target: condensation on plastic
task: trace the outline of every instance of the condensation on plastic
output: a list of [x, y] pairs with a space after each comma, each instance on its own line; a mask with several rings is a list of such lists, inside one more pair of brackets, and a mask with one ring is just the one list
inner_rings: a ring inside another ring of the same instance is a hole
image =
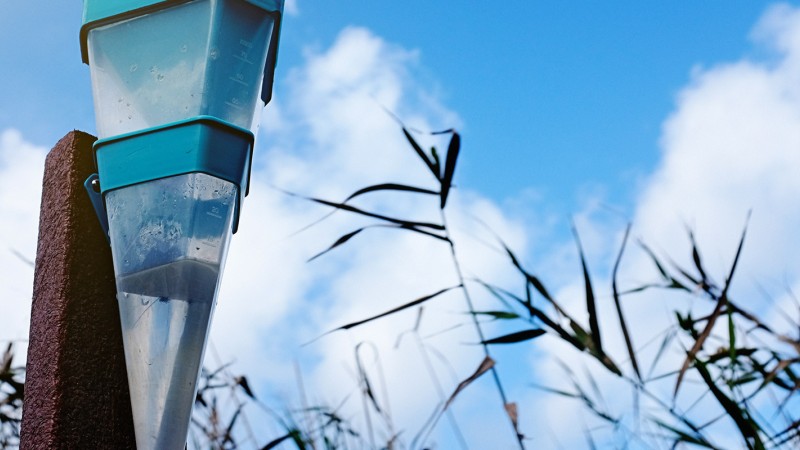
[[270, 15], [262, 9], [242, 1], [218, 0], [196, 0], [123, 21], [92, 29], [87, 39], [98, 135], [101, 139], [166, 124], [201, 115], [209, 115], [255, 132], [263, 103], [260, 98], [268, 47], [274, 24]]
[[194, 173], [156, 180], [110, 191], [106, 196], [112, 252], [116, 276], [119, 305], [137, 445], [137, 449], [184, 449], [209, 327], [230, 237], [237, 190], [234, 184], [202, 173]]
[[128, 275], [182, 259], [190, 259], [213, 265], [222, 265], [231, 233], [232, 219], [238, 190], [233, 183], [202, 173], [192, 173], [142, 183], [111, 191], [106, 194], [106, 205], [109, 221], [109, 229], [116, 276]]

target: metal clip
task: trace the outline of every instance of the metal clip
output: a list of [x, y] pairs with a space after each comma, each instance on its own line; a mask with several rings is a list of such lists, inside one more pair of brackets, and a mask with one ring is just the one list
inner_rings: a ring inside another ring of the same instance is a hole
[[[105, 237], [110, 243], [107, 213], [101, 192], [99, 190], [99, 177], [97, 173], [93, 173], [84, 181], [84, 187], [86, 191], [94, 209], [100, 225], [104, 232]], [[98, 189], [94, 189], [97, 184]]]

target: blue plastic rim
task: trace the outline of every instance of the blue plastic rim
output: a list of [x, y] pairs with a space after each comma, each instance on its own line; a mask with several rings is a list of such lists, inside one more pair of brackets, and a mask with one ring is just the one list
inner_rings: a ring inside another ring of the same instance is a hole
[[[84, 0], [83, 23], [87, 24], [130, 13], [137, 15], [143, 14], [140, 10], [147, 12], [157, 9], [168, 7], [172, 4], [183, 3], [193, 0]], [[282, 13], [284, 4], [284, 0], [243, 0], [269, 11]]]
[[97, 141], [94, 145], [95, 161], [101, 177], [100, 188], [103, 195], [112, 190], [157, 179], [196, 172], [206, 173], [235, 184], [239, 191], [233, 222], [233, 232], [237, 232], [242, 202], [248, 192], [254, 137], [253, 133], [213, 117], [201, 116], [182, 121]]
[[[237, 232], [241, 207], [248, 190], [254, 140], [253, 132], [212, 116], [196, 116], [191, 118], [111, 137], [97, 141], [94, 146], [96, 163], [100, 179], [101, 195], [118, 188], [158, 179], [195, 172], [205, 173], [235, 183], [239, 192], [233, 219], [233, 232]], [[90, 64], [87, 40], [92, 29], [128, 20], [173, 7], [199, 1], [209, 1], [217, 12], [235, 8], [239, 10], [246, 6], [260, 8], [274, 21], [266, 58], [260, 96], [266, 105], [271, 98], [284, 0], [84, 0], [83, 23], [80, 34], [83, 63]], [[227, 35], [222, 23], [216, 19], [212, 24], [212, 33], [217, 36]], [[213, 14], [215, 18], [223, 14]]]
[[[80, 40], [83, 63], [90, 64], [88, 55], [87, 42], [89, 31], [93, 28], [129, 19], [181, 4], [198, 0], [84, 0], [83, 23], [80, 32]], [[277, 62], [278, 47], [284, 4], [284, 0], [212, 0], [219, 2], [245, 2], [261, 8], [272, 15], [275, 23], [264, 69], [264, 78], [261, 91], [261, 97], [266, 105], [271, 100], [275, 66]]]

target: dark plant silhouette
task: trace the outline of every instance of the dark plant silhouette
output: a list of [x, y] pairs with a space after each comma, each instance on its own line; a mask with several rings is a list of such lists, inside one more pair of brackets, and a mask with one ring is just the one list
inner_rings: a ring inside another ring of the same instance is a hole
[[13, 343], [9, 343], [0, 358], [0, 448], [16, 448], [19, 444], [19, 434], [24, 391], [24, 367], [13, 367], [14, 349]]
[[[388, 227], [417, 233], [447, 243], [459, 282], [376, 315], [343, 325], [334, 330], [347, 330], [410, 308], [418, 308], [451, 290], [460, 290], [486, 356], [474, 373], [463, 380], [446, 400], [442, 400], [425, 426], [411, 443], [409, 448], [424, 448], [431, 431], [456, 396], [478, 377], [491, 372], [501, 401], [502, 411], [510, 421], [520, 448], [525, 448], [525, 436], [519, 428], [516, 404], [508, 400], [490, 349], [496, 345], [536, 345], [532, 340], [546, 334], [554, 335], [576, 350], [597, 361], [603, 369], [634, 388], [636, 405], [643, 400], [659, 408], [648, 420], [662, 432], [652, 434], [651, 441], [669, 441], [674, 448], [683, 444], [720, 449], [707, 429], [726, 420], [739, 432], [741, 447], [751, 449], [781, 448], [800, 445], [800, 415], [796, 408], [800, 366], [800, 337], [779, 334], [757, 316], [732, 299], [730, 288], [741, 254], [746, 235], [745, 227], [729, 270], [721, 283], [714, 280], [703, 264], [700, 250], [692, 232], [688, 232], [693, 268], [681, 267], [667, 257], [660, 257], [640, 240], [638, 247], [654, 265], [661, 279], [624, 289], [619, 286], [618, 273], [629, 238], [630, 225], [626, 231], [611, 276], [611, 295], [627, 355], [626, 365], [615, 361], [604, 346], [601, 329], [610, 325], [600, 323], [599, 305], [577, 229], [573, 227], [585, 292], [585, 311], [589, 324], [583, 324], [556, 299], [538, 277], [526, 269], [512, 249], [495, 235], [498, 248], [507, 255], [511, 269], [519, 274], [524, 289], [517, 293], [477, 278], [466, 279], [461, 270], [456, 244], [448, 227], [446, 210], [460, 148], [460, 135], [452, 129], [430, 134], [451, 136], [443, 165], [435, 147], [428, 153], [419, 145], [412, 131], [401, 124], [403, 134], [411, 148], [438, 183], [437, 189], [394, 183], [377, 184], [360, 189], [340, 202], [308, 197], [310, 201], [341, 211], [374, 219], [375, 223], [345, 234], [312, 260], [350, 242], [352, 238], [370, 227]], [[647, 373], [643, 373], [640, 354], [625, 318], [623, 299], [660, 289], [678, 291], [697, 302], [710, 302], [714, 309], [707, 316], [693, 317], [691, 312], [675, 311], [676, 322], [663, 335], [663, 341]], [[382, 191], [401, 191], [407, 195], [437, 197], [442, 219], [437, 223], [425, 223], [377, 213], [353, 206], [352, 199]], [[621, 419], [598, 406], [601, 393], [590, 372], [588, 388], [579, 383], [569, 367], [563, 366], [571, 381], [572, 392], [560, 387], [542, 388], [551, 393], [581, 401], [589, 411], [614, 429], [621, 430]], [[708, 390], [685, 404], [691, 405], [683, 410], [676, 400], [686, 377], [691, 371]], [[685, 356], [682, 365], [657, 376], [652, 373], [669, 349], [681, 351]], [[483, 289], [497, 300], [499, 307], [491, 311], [476, 311], [471, 297], [475, 288]], [[509, 333], [486, 339], [481, 326], [480, 316], [509, 323]], [[666, 378], [675, 379], [672, 398], [662, 398], [650, 387]], [[758, 347], [742, 346], [743, 340], [760, 343]], [[697, 418], [694, 410], [701, 410], [714, 412]], [[620, 439], [643, 439], [623, 432]], [[587, 443], [595, 445], [591, 432], [587, 430]], [[632, 411], [639, 422], [638, 408], [633, 405]], [[795, 320], [795, 327], [800, 331], [800, 321]]]

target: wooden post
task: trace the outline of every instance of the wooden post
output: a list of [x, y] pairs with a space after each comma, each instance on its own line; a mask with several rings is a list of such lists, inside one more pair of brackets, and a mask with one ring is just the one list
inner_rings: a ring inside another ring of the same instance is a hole
[[95, 137], [74, 130], [60, 140], [46, 158], [39, 228], [21, 435], [20, 449], [134, 449], [135, 443], [113, 269], [110, 248], [82, 184], [94, 170], [92, 147]]

